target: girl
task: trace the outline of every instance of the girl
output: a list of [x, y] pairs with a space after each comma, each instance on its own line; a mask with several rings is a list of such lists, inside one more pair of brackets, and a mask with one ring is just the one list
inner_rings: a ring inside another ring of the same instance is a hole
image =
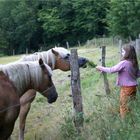
[[96, 69], [101, 72], [114, 73], [118, 73], [117, 84], [118, 85], [121, 87], [120, 96], [120, 112], [121, 118], [124, 118], [127, 112], [131, 110], [128, 107], [128, 100], [134, 98], [135, 98], [136, 94], [137, 80], [138, 77], [140, 77], [140, 71], [138, 65], [137, 57], [136, 54], [135, 49], [132, 45], [128, 44], [125, 44], [122, 50], [122, 59], [118, 64], [114, 66], [109, 68], [110, 67], [97, 66]]

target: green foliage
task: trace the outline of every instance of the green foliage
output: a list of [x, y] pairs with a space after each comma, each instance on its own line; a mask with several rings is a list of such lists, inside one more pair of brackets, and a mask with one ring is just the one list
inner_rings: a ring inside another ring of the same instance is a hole
[[140, 32], [140, 1], [138, 0], [87, 0], [48, 0], [42, 1], [34, 0], [30, 1], [28, 0], [12, 1], [8, 0], [0, 1], [0, 48], [4, 48], [4, 53], [11, 54], [14, 48], [15, 53], [25, 53], [26, 48], [28, 48], [29, 52], [36, 51], [42, 47], [45, 49], [55, 45], [66, 45], [67, 40], [71, 46], [77, 45], [77, 42], [83, 43], [90, 39], [92, 39], [95, 37], [99, 37], [104, 35], [108, 35], [109, 31], [114, 36], [118, 36], [128, 40], [129, 39], [135, 39]]
[[[12, 10], [12, 15], [16, 24], [17, 25], [15, 30], [16, 34], [16, 40], [19, 42], [17, 42], [24, 50], [28, 47], [30, 49], [38, 50], [39, 46], [38, 46], [41, 39], [39, 36], [40, 35], [41, 35], [39, 22], [37, 20], [38, 3], [35, 0], [31, 2], [27, 1], [21, 1], [17, 7]], [[22, 35], [22, 39], [21, 37]]]
[[108, 30], [109, 29], [114, 36], [118, 35], [123, 38], [126, 39], [133, 39], [137, 37], [140, 32], [140, 13], [140, 1], [136, 0], [137, 1], [133, 0], [112, 0], [110, 4], [110, 10], [108, 12], [107, 21], [109, 26]]
[[15, 45], [14, 40], [15, 42], [14, 34], [15, 36], [14, 28], [15, 30], [15, 27], [12, 16], [11, 15], [11, 9], [16, 6], [16, 4], [19, 2], [13, 1], [15, 2], [11, 1], [1, 1], [0, 4], [0, 41], [1, 46], [5, 46], [3, 47], [7, 46], [9, 50], [10, 49]]
[[[98, 36], [102, 35], [106, 33], [105, 27], [106, 25], [104, 22], [105, 17], [106, 13], [106, 9], [108, 8], [108, 1], [106, 0], [104, 1], [100, 0], [100, 2], [95, 0], [86, 1], [84, 0], [79, 1], [77, 0], [70, 0], [72, 1], [64, 0], [57, 0], [53, 1], [49, 1], [45, 2], [47, 3], [40, 12], [39, 15], [40, 19], [43, 23], [43, 28], [45, 32], [46, 37], [52, 37], [54, 42], [59, 41], [63, 43], [67, 41], [72, 42], [77, 42], [77, 40], [81, 40], [79, 41], [84, 42], [89, 38], [93, 38], [93, 36]], [[60, 40], [64, 39], [63, 40], [63, 41]]]
[[72, 118], [68, 117], [69, 118], [65, 118], [65, 120], [64, 124], [60, 124], [62, 125], [61, 130], [61, 134], [64, 139], [65, 137], [65, 140], [71, 140], [69, 139], [73, 140], [77, 140], [75, 139], [78, 135], [78, 134], [73, 124], [73, 122]]
[[25, 53], [26, 47], [30, 51], [32, 50], [37, 51], [41, 46], [52, 45], [60, 43], [65, 45], [68, 40], [71, 46], [77, 44], [77, 41], [84, 42], [88, 39], [92, 38], [95, 36], [100, 36], [107, 33], [106, 28], [105, 18], [106, 14], [106, 10], [109, 6], [108, 0], [88, 0], [90, 1], [84, 0], [57, 0], [39, 1], [35, 0], [29, 1], [26, 0], [16, 1], [5, 0], [0, 2], [0, 47], [6, 46], [7, 50], [6, 52], [10, 54], [14, 49], [16, 53]]
[[88, 61], [87, 64], [89, 67], [95, 68], [97, 65], [92, 61]]
[[[37, 3], [35, 0], [31, 2], [23, 0], [21, 1], [6, 1], [8, 0], [0, 2], [0, 33], [1, 35], [5, 40], [8, 45], [7, 46], [7, 50], [12, 52], [13, 48], [14, 49], [19, 53], [24, 52], [25, 54], [25, 49], [27, 48], [37, 50], [38, 48], [38, 44], [40, 40], [40, 39], [37, 34], [37, 32], [38, 34], [40, 29], [39, 24], [37, 21]], [[1, 39], [0, 42], [2, 41]], [[35, 44], [36, 42], [36, 46]]]
[[90, 1], [80, 0], [82, 1], [73, 0], [73, 5], [75, 12], [75, 16], [74, 27], [76, 28], [73, 28], [79, 30], [83, 33], [87, 33], [91, 36], [88, 37], [91, 37], [106, 34], [105, 28], [106, 24], [105, 25], [104, 20], [106, 16], [106, 10], [108, 9], [109, 5], [108, 1], [98, 0], [88, 0]]

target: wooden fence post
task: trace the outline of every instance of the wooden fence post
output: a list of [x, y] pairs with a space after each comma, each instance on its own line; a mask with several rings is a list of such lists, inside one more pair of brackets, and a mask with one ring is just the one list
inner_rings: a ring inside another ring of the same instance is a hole
[[94, 40], [95, 44], [94, 42], [96, 48], [97, 46], [97, 39], [95, 38]]
[[[106, 93], [106, 94], [110, 94], [110, 90], [108, 81], [107, 76], [107, 75], [104, 71], [103, 73], [104, 85]], [[105, 62], [106, 50], [106, 46], [103, 46], [101, 47], [102, 51], [102, 59], [101, 57], [102, 66], [105, 66]]]
[[13, 53], [12, 53], [14, 57], [15, 53], [15, 49], [13, 49]]
[[70, 43], [66, 42], [67, 49], [69, 49], [69, 44]]
[[140, 59], [140, 39], [136, 39], [136, 51], [138, 59]]
[[120, 38], [119, 43], [119, 47], [120, 59], [122, 58], [122, 40]]
[[78, 62], [78, 58], [77, 49], [72, 49], [71, 52], [71, 58], [70, 62], [71, 68], [71, 86], [73, 101], [73, 110], [74, 123], [76, 128], [78, 132], [81, 132], [81, 128], [83, 127], [83, 120], [84, 122], [83, 114], [83, 110], [82, 99], [81, 92], [80, 79], [80, 75]]
[[78, 46], [81, 47], [81, 44], [79, 40], [78, 41]]
[[26, 54], [28, 54], [28, 48], [26, 48]]

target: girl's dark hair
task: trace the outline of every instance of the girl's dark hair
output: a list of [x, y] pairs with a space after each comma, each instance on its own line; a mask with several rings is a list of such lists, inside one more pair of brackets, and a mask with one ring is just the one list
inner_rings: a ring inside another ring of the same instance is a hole
[[136, 75], [139, 69], [137, 58], [136, 52], [134, 46], [130, 44], [125, 44], [123, 47], [124, 51], [125, 49], [125, 54], [123, 58], [121, 59], [124, 60], [128, 60], [132, 62], [134, 69], [135, 67], [136, 73]]

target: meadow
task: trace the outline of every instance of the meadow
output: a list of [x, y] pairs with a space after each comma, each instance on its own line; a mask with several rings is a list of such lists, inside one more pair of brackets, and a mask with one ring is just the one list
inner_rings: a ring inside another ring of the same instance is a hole
[[[82, 131], [79, 135], [73, 125], [72, 114], [73, 106], [72, 99], [69, 95], [71, 94], [70, 82], [70, 78], [69, 76], [71, 72], [63, 72], [59, 70], [53, 70], [53, 80], [59, 95], [58, 100], [52, 104], [48, 104], [46, 99], [39, 94], [39, 92], [37, 96], [33, 103], [30, 111], [27, 118], [25, 134], [25, 140], [139, 140], [140, 138], [140, 100], [140, 96], [138, 92], [137, 97], [136, 103], [132, 104], [133, 108], [132, 112], [127, 116], [125, 120], [121, 120], [119, 114], [119, 87], [116, 86], [116, 74], [108, 74], [109, 86], [111, 90], [111, 94], [106, 96], [105, 92], [102, 74], [96, 71], [96, 69], [88, 65], [87, 68], [80, 68], [81, 88], [82, 96], [83, 100], [84, 120], [84, 128], [83, 126]], [[101, 50], [99, 47], [89, 46], [84, 46], [79, 48], [77, 48], [79, 56], [82, 56], [87, 58], [91, 61], [98, 65], [101, 65], [100, 59], [101, 57]], [[116, 46], [107, 46], [106, 51], [106, 66], [112, 66], [117, 63], [120, 59], [119, 48]], [[5, 64], [19, 59], [22, 56], [12, 56], [8, 57], [0, 57], [0, 64]], [[18, 140], [18, 121], [17, 119], [14, 131], [12, 136], [13, 140]]]

